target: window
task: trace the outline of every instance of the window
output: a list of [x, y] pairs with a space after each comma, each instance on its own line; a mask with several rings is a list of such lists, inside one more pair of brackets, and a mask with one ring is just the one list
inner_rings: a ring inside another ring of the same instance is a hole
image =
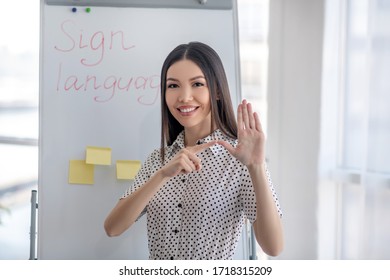
[[[238, 3], [238, 15], [239, 33], [241, 72], [241, 96], [253, 104], [254, 110], [259, 113], [261, 123], [264, 130], [266, 131], [267, 121], [266, 117], [267, 111], [267, 102], [266, 98], [268, 55], [268, 30], [269, 0], [239, 0]], [[258, 245], [252, 234], [251, 246], [255, 247], [257, 253], [255, 258], [262, 259], [267, 258]]]
[[241, 83], [242, 97], [246, 99], [253, 104], [254, 108], [260, 115], [263, 128], [266, 130], [266, 112], [267, 108], [266, 101], [267, 76], [268, 50], [268, 27], [269, 5], [268, 0], [244, 0], [238, 1], [238, 11], [239, 33], [241, 69]]
[[[335, 222], [328, 220], [324, 225], [324, 219], [320, 222], [324, 228], [328, 226], [333, 229], [333, 234], [320, 240], [325, 244], [334, 243], [334, 257], [340, 259], [390, 259], [390, 225], [387, 221], [390, 211], [390, 104], [390, 81], [387, 76], [390, 71], [390, 31], [387, 27], [390, 23], [390, 2], [380, 0], [348, 0], [342, 1], [328, 0], [325, 44], [323, 102], [324, 135], [322, 145], [323, 171], [329, 171], [331, 181], [322, 185], [320, 192], [323, 196], [319, 198], [325, 206], [332, 200], [336, 201]], [[330, 143], [335, 143], [335, 149], [328, 149]], [[337, 114], [338, 119], [331, 115]], [[332, 235], [335, 239], [330, 241]]]
[[31, 190], [36, 189], [38, 173], [38, 150], [37, 146], [38, 130], [38, 113], [39, 49], [39, 1], [21, 1], [8, 3], [6, 9], [2, 9], [0, 13], [0, 27], [1, 31], [0, 44], [0, 151], [1, 158], [0, 165], [1, 174], [0, 179], [0, 249], [0, 259], [28, 259], [30, 242], [30, 208]]

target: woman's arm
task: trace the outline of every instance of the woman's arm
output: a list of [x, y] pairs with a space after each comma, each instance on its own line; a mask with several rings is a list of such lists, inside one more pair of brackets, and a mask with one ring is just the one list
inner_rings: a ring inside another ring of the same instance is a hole
[[106, 218], [104, 225], [105, 230], [108, 236], [118, 236], [128, 229], [136, 220], [152, 198], [169, 179], [179, 174], [183, 173], [187, 174], [201, 169], [200, 159], [195, 155], [198, 153], [216, 143], [214, 140], [213, 142], [205, 143], [204, 144], [186, 148], [177, 153], [175, 157], [163, 167], [159, 170], [143, 185], [133, 193], [127, 197], [119, 201]]
[[256, 199], [256, 219], [253, 225], [257, 241], [265, 253], [272, 256], [279, 255], [283, 248], [283, 233], [281, 221], [273, 199], [271, 191], [268, 184], [268, 180], [265, 168], [265, 138], [258, 115], [252, 111], [251, 104], [244, 100], [238, 107], [237, 113], [238, 135], [238, 143], [236, 147], [233, 147], [228, 143], [224, 141], [218, 141], [218, 143], [225, 147], [228, 151], [242, 163], [247, 166], [255, 193]]
[[129, 196], [118, 201], [116, 205], [109, 214], [104, 223], [104, 227], [106, 232], [108, 236], [117, 236], [121, 234], [125, 231], [134, 223], [146, 206], [151, 199], [158, 191], [170, 178], [164, 177], [163, 172], [159, 170], [141, 187]]
[[280, 254], [284, 247], [283, 230], [280, 216], [278, 212], [270, 189], [268, 183], [268, 179], [264, 163], [263, 165], [253, 166], [248, 166], [249, 174], [250, 174], [256, 197], [256, 219], [253, 224], [256, 239], [262, 249], [267, 255], [276, 256]]

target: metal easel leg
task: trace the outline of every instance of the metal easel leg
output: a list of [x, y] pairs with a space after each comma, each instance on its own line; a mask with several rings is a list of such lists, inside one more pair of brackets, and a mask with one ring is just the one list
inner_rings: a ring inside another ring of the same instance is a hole
[[36, 215], [38, 206], [37, 201], [37, 192], [36, 190], [32, 190], [31, 203], [31, 214], [30, 233], [30, 256], [29, 260], [35, 260], [37, 259], [35, 255], [36, 249]]

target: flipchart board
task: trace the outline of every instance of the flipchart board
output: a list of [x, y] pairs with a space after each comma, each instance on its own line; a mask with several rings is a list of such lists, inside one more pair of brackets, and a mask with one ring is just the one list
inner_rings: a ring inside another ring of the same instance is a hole
[[[227, 72], [235, 108], [240, 98], [239, 65], [236, 2], [232, 0], [208, 1], [183, 0], [169, 1], [81, 1], [66, 1], [42, 0], [41, 5], [40, 109], [39, 165], [37, 253], [38, 259], [148, 259], [146, 223], [145, 216], [120, 237], [107, 237], [103, 228], [104, 219], [131, 182], [131, 176], [127, 172], [137, 170], [139, 162], [143, 162], [151, 151], [160, 146], [160, 69], [166, 56], [177, 44], [199, 41], [209, 44], [220, 54]], [[247, 257], [246, 236], [245, 231], [235, 258], [240, 259]], [[122, 175], [117, 174], [124, 167], [126, 171]]]

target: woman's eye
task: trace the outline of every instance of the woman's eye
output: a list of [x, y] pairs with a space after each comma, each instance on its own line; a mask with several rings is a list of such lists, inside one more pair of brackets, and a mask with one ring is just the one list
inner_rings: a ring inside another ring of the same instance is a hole
[[167, 88], [176, 88], [179, 86], [176, 84], [169, 84], [168, 83]]
[[198, 82], [194, 83], [195, 88], [196, 87], [200, 87], [205, 85], [204, 84], [200, 82]]

